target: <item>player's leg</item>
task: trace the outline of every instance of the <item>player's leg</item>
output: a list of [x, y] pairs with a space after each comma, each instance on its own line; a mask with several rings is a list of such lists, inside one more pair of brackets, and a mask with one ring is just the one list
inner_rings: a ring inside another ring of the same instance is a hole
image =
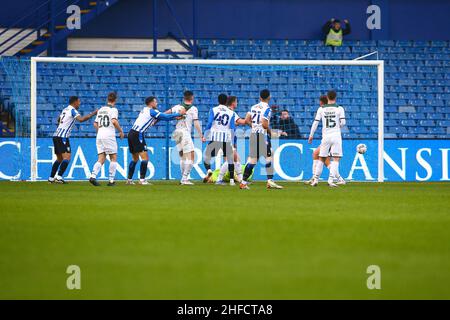
[[99, 186], [101, 185], [97, 182], [96, 178], [101, 169], [101, 168], [106, 160], [106, 153], [104, 152], [98, 154], [98, 159], [94, 166], [90, 176], [89, 182], [95, 186]]
[[211, 171], [211, 158], [215, 156], [216, 143], [212, 141], [211, 141], [207, 144], [203, 157], [203, 163], [205, 168], [207, 172]]
[[56, 176], [55, 177], [55, 182], [64, 184], [68, 182], [66, 182], [64, 181], [63, 176], [70, 162], [71, 157], [71, 153], [70, 152], [66, 152], [61, 154], [62, 160], [60, 164], [58, 172]]
[[139, 160], [139, 150], [137, 150], [138, 144], [137, 146], [137, 142], [139, 142], [138, 136], [134, 130], [130, 130], [127, 136], [127, 139], [128, 143], [130, 154], [131, 152], [132, 158], [128, 166], [127, 182], [125, 183], [128, 185], [134, 185], [133, 178], [133, 177], [137, 163]]
[[236, 147], [233, 148], [233, 153], [235, 168], [235, 172], [237, 177], [237, 181], [240, 183], [241, 182], [243, 178], [243, 174], [240, 160], [239, 156], [237, 152]]
[[317, 165], [318, 162], [320, 162], [319, 154], [320, 150], [320, 145], [313, 151], [312, 156], [313, 163], [312, 168], [312, 174], [311, 179], [304, 182], [306, 184], [311, 184], [313, 180], [315, 169]]
[[140, 159], [141, 157], [140, 174], [140, 179], [139, 183], [142, 185], [147, 185], [151, 184], [145, 179], [147, 173], [148, 167], [148, 159], [149, 161], [148, 152], [146, 151], [142, 151], [144, 152], [139, 153]]
[[101, 185], [97, 182], [96, 178], [106, 160], [106, 156], [107, 146], [104, 139], [96, 139], [96, 144], [98, 156], [98, 161], [94, 164], [93, 169], [90, 176], [89, 182], [95, 186], [99, 186]]
[[195, 159], [195, 155], [194, 151], [189, 151], [191, 152], [183, 152], [184, 158], [184, 170], [182, 178], [180, 184], [183, 185], [193, 185], [193, 184], [189, 179], [190, 173], [193, 167], [194, 159]]
[[315, 171], [314, 172], [313, 181], [311, 182], [311, 186], [317, 186], [319, 181], [319, 179], [322, 173], [325, 162], [329, 155], [330, 146], [331, 146], [327, 138], [323, 138], [321, 144], [320, 143], [319, 158], [319, 162], [316, 163]]
[[266, 161], [266, 166], [265, 164], [266, 169], [267, 181], [267, 188], [272, 189], [283, 189], [283, 186], [278, 185], [273, 179], [274, 171], [271, 153], [265, 157]]
[[333, 157], [333, 160], [330, 165], [330, 173], [333, 177], [333, 178], [337, 179], [336, 185], [343, 185], [346, 183], [344, 179], [340, 176], [339, 171], [339, 164], [341, 157]]
[[50, 175], [49, 182], [54, 182], [64, 184], [66, 183], [62, 177], [64, 173], [67, 168], [70, 161], [70, 151], [71, 153], [69, 138], [54, 137], [53, 140], [54, 144], [55, 152], [57, 156], [57, 160], [53, 163], [52, 167], [52, 171]]
[[259, 150], [259, 135], [256, 133], [251, 132], [249, 142], [249, 156], [247, 160], [247, 162], [244, 169], [243, 178], [240, 184], [240, 188], [243, 189], [249, 189], [248, 184], [248, 179], [252, 174], [254, 168], [259, 158], [260, 153]]
[[182, 177], [180, 184], [185, 185], [193, 185], [193, 184], [189, 179], [190, 173], [193, 167], [194, 162], [195, 158], [195, 150], [193, 142], [189, 132], [184, 132], [183, 141], [182, 141], [184, 164], [184, 169]]
[[262, 139], [267, 138], [262, 135], [261, 134], [260, 144], [261, 142], [260, 149], [261, 151], [262, 149], [262, 154], [265, 158], [266, 163], [265, 165], [267, 180], [267, 185], [266, 183], [267, 188], [272, 189], [282, 189], [283, 187], [275, 183], [273, 179], [274, 173], [273, 163], [272, 158], [272, 150], [270, 140], [266, 141]]
[[235, 185], [234, 178], [235, 169], [234, 158], [234, 154], [232, 146], [230, 142], [224, 142], [222, 147], [224, 155], [225, 162], [229, 163], [228, 164], [228, 169], [230, 177], [230, 185], [234, 186]]
[[326, 157], [319, 156], [319, 162], [317, 163], [312, 181], [310, 185], [313, 186], [317, 186], [321, 175], [323, 170], [324, 165], [326, 160]]
[[223, 178], [228, 171], [228, 161], [224, 161], [224, 162], [220, 168], [219, 174], [217, 180], [218, 181], [223, 181]]
[[113, 154], [109, 154], [110, 161], [109, 170], [109, 181], [107, 185], [108, 186], [115, 186], [115, 181], [114, 181], [117, 168], [117, 153], [111, 153]]
[[130, 185], [134, 185], [133, 178], [133, 177], [137, 163], [139, 160], [139, 153], [135, 152], [137, 153], [132, 153], [132, 159], [129, 164], [128, 168], [127, 183], [125, 184]]
[[211, 176], [212, 175], [211, 164], [210, 165], [211, 159], [214, 155], [215, 157], [215, 142], [211, 141], [207, 144], [203, 157], [204, 161], [203, 161], [205, 169], [206, 169], [206, 174], [203, 180], [204, 183], [206, 183]]
[[341, 159], [343, 155], [342, 150], [342, 138], [339, 136], [335, 138], [335, 141], [331, 149], [331, 154], [333, 158], [333, 162], [331, 162], [330, 167], [330, 171], [333, 178], [337, 180], [336, 184], [338, 185], [342, 185], [346, 184], [345, 180], [341, 177], [339, 171], [339, 167], [340, 159]]
[[[184, 157], [185, 159], [183, 152], [181, 151], [183, 150], [179, 151], [180, 170], [181, 176], [182, 178], [185, 168], [185, 161]], [[178, 148], [178, 145], [177, 146]]]
[[62, 155], [63, 154], [59, 153], [57, 154], [56, 155], [56, 159], [52, 165], [50, 176], [49, 175], [48, 181], [49, 183], [53, 183], [55, 180], [55, 176], [61, 163], [63, 159]]
[[173, 133], [172, 135], [172, 139], [175, 141], [176, 147], [178, 151], [179, 155], [179, 159], [180, 163], [179, 162], [180, 167], [180, 171], [181, 177], [183, 176], [185, 169], [185, 157], [183, 153], [183, 131], [181, 130], [176, 129]]

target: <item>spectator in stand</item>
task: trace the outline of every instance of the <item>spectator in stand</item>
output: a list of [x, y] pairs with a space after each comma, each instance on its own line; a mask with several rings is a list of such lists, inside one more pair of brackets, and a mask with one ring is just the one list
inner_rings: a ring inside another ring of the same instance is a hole
[[281, 115], [278, 122], [277, 127], [281, 132], [280, 134], [280, 138], [283, 139], [299, 139], [300, 137], [300, 132], [294, 120], [290, 115], [288, 110], [285, 109], [281, 111]]
[[325, 37], [325, 45], [330, 46], [341, 46], [343, 41], [343, 36], [351, 33], [351, 28], [348, 20], [344, 20], [345, 25], [345, 29], [342, 29], [341, 22], [333, 18], [325, 23], [322, 29]]

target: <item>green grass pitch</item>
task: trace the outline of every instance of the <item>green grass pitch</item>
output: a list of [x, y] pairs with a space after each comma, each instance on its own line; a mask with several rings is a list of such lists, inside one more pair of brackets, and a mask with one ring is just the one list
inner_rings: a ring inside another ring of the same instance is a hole
[[[348, 299], [450, 298], [450, 183], [353, 183], [331, 190], [323, 182], [317, 189], [298, 183], [284, 183], [285, 190], [266, 190], [264, 183], [254, 183], [251, 190], [200, 184], [182, 187], [173, 182], [157, 182], [152, 186], [127, 186], [120, 182], [117, 187], [94, 188], [85, 181], [65, 185], [50, 185], [46, 183], [0, 182], [0, 298], [129, 299]], [[67, 290], [66, 285], [66, 267], [77, 264], [81, 269], [81, 290]], [[368, 290], [366, 284], [368, 265], [378, 265], [381, 269], [381, 290]]]

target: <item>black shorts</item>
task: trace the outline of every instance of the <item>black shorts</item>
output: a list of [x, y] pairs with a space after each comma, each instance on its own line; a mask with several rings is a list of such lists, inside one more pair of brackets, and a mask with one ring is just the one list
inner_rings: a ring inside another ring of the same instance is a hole
[[270, 141], [266, 135], [262, 133], [251, 133], [250, 136], [249, 157], [258, 159], [262, 156], [266, 157], [270, 157], [271, 155], [271, 145]]
[[140, 153], [146, 151], [147, 151], [147, 147], [144, 135], [143, 134], [139, 132], [134, 130], [130, 130], [128, 134], [128, 140], [129, 150], [131, 154]]
[[69, 138], [55, 137], [53, 137], [54, 152], [56, 155], [66, 153], [71, 153]]
[[223, 150], [223, 156], [227, 158], [227, 155], [232, 156], [233, 154], [233, 148], [231, 142], [210, 141], [207, 146], [205, 150], [205, 155], [209, 155], [211, 157], [215, 157], [219, 150]]

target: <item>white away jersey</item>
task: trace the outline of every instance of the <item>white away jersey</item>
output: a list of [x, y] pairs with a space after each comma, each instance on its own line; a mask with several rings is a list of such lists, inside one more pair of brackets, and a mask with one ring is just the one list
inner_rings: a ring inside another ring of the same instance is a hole
[[117, 108], [110, 106], [102, 106], [98, 111], [95, 121], [98, 125], [97, 139], [115, 139], [116, 136], [115, 132], [115, 128], [112, 122], [113, 118], [114, 119], [118, 120], [118, 112]]
[[232, 134], [235, 127], [235, 112], [231, 110], [225, 105], [218, 105], [210, 110], [208, 120], [207, 130], [209, 130], [209, 134], [208, 139], [211, 141], [227, 142], [231, 142], [232, 138]]
[[140, 132], [145, 132], [149, 127], [154, 125], [157, 121], [157, 119], [160, 115], [160, 111], [158, 110], [147, 107], [144, 107], [135, 121], [132, 127], [133, 130]]
[[[185, 117], [177, 122], [176, 127], [176, 129], [180, 130], [184, 130], [190, 133], [191, 133], [192, 129], [192, 125], [194, 120], [198, 120], [198, 111], [197, 107], [193, 106], [191, 106], [186, 112]], [[172, 113], [180, 113], [183, 107], [182, 105], [177, 105], [171, 108]]]
[[344, 109], [336, 104], [328, 104], [318, 108], [315, 121], [322, 121], [322, 137], [334, 134], [341, 134], [341, 128], [345, 123], [345, 116]]
[[53, 136], [57, 137], [68, 138], [70, 137], [70, 134], [75, 122], [77, 117], [81, 115], [79, 113], [74, 107], [70, 105], [63, 109], [59, 117], [59, 124]]
[[253, 106], [252, 105], [250, 112], [251, 116], [252, 126], [251, 124], [253, 134], [254, 133], [260, 133], [267, 134], [267, 130], [263, 128], [262, 124], [262, 120], [265, 119], [270, 122], [271, 113], [271, 109], [268, 104], [264, 102], [261, 102], [257, 104]]
[[233, 110], [235, 118], [235, 122], [239, 120], [240, 119], [241, 119], [239, 115], [234, 111]]

